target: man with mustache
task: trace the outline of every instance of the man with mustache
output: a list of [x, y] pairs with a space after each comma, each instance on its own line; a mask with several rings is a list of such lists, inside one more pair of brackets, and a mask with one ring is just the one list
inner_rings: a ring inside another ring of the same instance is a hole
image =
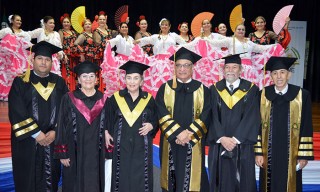
[[210, 179], [210, 191], [241, 191], [251, 192], [256, 191], [254, 145], [256, 142], [260, 124], [259, 107], [259, 88], [251, 82], [240, 78], [242, 70], [241, 60], [238, 54], [225, 57], [224, 74], [224, 79], [223, 79], [210, 87], [212, 112], [211, 115], [212, 122], [208, 131], [209, 155], [208, 159]]

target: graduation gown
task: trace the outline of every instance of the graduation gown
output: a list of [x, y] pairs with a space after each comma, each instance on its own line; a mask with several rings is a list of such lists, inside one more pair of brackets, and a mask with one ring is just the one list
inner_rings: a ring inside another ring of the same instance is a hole
[[[138, 98], [134, 101], [126, 88], [115, 93], [109, 100], [108, 104], [107, 127], [110, 134], [112, 135], [114, 144], [112, 166], [112, 178], [111, 191], [128, 192], [144, 192], [153, 191], [153, 139], [158, 130], [155, 103], [151, 94], [140, 90]], [[142, 123], [152, 123], [153, 129], [145, 136], [141, 136], [138, 130], [142, 127]]]
[[[181, 83], [177, 82], [177, 88], [173, 89], [172, 86], [172, 80], [171, 80], [161, 86], [157, 94], [156, 100], [159, 122], [161, 130], [160, 145], [161, 180], [161, 186], [164, 191], [175, 191], [179, 192], [184, 191], [200, 191], [207, 192], [209, 189], [208, 179], [205, 167], [205, 137], [207, 132], [208, 122], [207, 118], [210, 110], [210, 98], [208, 88], [198, 81], [192, 80], [188, 83]], [[190, 142], [184, 146], [176, 144], [177, 135], [186, 129], [194, 133], [193, 134]]]
[[[259, 108], [259, 88], [247, 80], [240, 79], [239, 87], [234, 90], [231, 94], [226, 86], [226, 80], [224, 79], [210, 87], [212, 107], [212, 112], [211, 117], [213, 122], [210, 127], [208, 135], [209, 149], [209, 155], [208, 159], [210, 179], [210, 191], [232, 191], [249, 192], [256, 191], [255, 168], [255, 160], [253, 146], [256, 142], [260, 123]], [[221, 144], [216, 142], [223, 136], [230, 137], [234, 137], [241, 143], [236, 146], [232, 152], [232, 156], [222, 156], [222, 154], [225, 150]]]
[[98, 91], [92, 96], [88, 97], [79, 89], [76, 90], [65, 95], [62, 99], [57, 128], [57, 138], [55, 144], [54, 156], [58, 159], [70, 159], [70, 167], [63, 167], [63, 181], [62, 190], [70, 192], [84, 192], [91, 191], [93, 192], [104, 191], [104, 177], [105, 145], [105, 137], [104, 133], [105, 129], [105, 105], [106, 97], [102, 93]]
[[68, 90], [64, 80], [57, 75], [50, 73], [48, 77], [42, 78], [36, 75], [31, 71], [29, 83], [24, 82], [21, 77], [16, 77], [12, 85], [9, 95], [9, 117], [12, 128], [11, 136], [12, 156], [13, 175], [16, 191], [30, 192], [39, 191], [57, 191], [60, 174], [60, 162], [53, 159], [53, 142], [49, 147], [44, 147], [36, 143], [36, 140], [31, 136], [41, 130], [44, 134], [55, 129], [56, 121], [58, 115], [61, 98]]
[[301, 159], [310, 160], [314, 160], [313, 151], [313, 144], [312, 137], [313, 133], [312, 122], [312, 112], [311, 99], [309, 92], [297, 86], [289, 84], [287, 93], [283, 95], [276, 94], [274, 87], [274, 85], [267, 87], [262, 91], [260, 109], [261, 107], [262, 128], [258, 137], [258, 141], [255, 147], [256, 155], [263, 155], [264, 159], [264, 166], [260, 170], [260, 191], [286, 191], [291, 192], [302, 191], [302, 170], [296, 171], [297, 160]]

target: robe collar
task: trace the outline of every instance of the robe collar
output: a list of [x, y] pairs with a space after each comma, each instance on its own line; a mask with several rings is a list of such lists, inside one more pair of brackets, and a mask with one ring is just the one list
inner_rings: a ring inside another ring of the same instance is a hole
[[168, 81], [168, 85], [177, 92], [192, 93], [198, 89], [201, 85], [201, 83], [195, 80], [191, 79], [191, 81], [187, 83], [179, 83], [181, 82], [177, 81], [177, 88], [172, 88], [172, 82], [173, 82], [172, 80]]
[[288, 84], [288, 91], [283, 95], [282, 96], [276, 93], [275, 90], [275, 85], [271, 85], [267, 87], [265, 87], [265, 95], [267, 99], [271, 101], [275, 100], [277, 96], [283, 97], [286, 101], [291, 101], [295, 99], [298, 93], [301, 88], [297, 86], [290, 84]]
[[[251, 87], [251, 82], [248, 81], [243, 79], [240, 79], [240, 83], [239, 86], [237, 90], [242, 90], [240, 91], [247, 92]], [[216, 87], [219, 91], [223, 91], [225, 88], [228, 92], [229, 90], [229, 89], [226, 85], [226, 81], [227, 80], [223, 79], [222, 80], [216, 83]]]
[[47, 75], [49, 76], [43, 77], [41, 77], [37, 75], [33, 70], [30, 75], [31, 82], [34, 84], [37, 84], [39, 82], [45, 87], [47, 86], [48, 82], [55, 83], [57, 80], [56, 76], [55, 78], [54, 76], [51, 72]]
[[74, 91], [74, 96], [79, 99], [83, 100], [85, 99], [89, 99], [95, 101], [96, 101], [102, 98], [103, 94], [100, 91], [96, 90], [95, 94], [89, 97], [87, 96], [86, 96], [79, 88]]

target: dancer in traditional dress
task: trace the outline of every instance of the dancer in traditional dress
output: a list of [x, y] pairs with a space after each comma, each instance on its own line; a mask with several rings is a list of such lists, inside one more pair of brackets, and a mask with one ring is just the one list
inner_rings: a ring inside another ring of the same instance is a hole
[[[58, 32], [54, 31], [55, 23], [54, 18], [50, 16], [45, 16], [44, 18], [40, 20], [40, 22], [41, 28], [36, 29], [32, 31], [28, 31], [28, 32], [31, 37], [32, 38], [36, 38], [38, 42], [42, 41], [46, 41], [58, 47], [62, 48], [62, 45], [60, 36]], [[59, 51], [56, 55], [53, 56], [53, 59], [52, 72], [56, 74], [61, 75], [60, 64], [60, 60], [65, 60], [63, 61], [67, 62], [68, 58], [64, 53], [63, 51]]]
[[27, 68], [28, 64], [27, 57], [28, 53], [27, 53], [26, 49], [32, 45], [30, 42], [31, 38], [29, 34], [21, 29], [22, 21], [20, 15], [14, 14], [9, 16], [10, 27], [5, 28], [0, 30], [0, 40], [1, 38], [0, 45], [0, 100], [7, 101], [9, 92], [14, 79], [17, 75], [21, 75]]

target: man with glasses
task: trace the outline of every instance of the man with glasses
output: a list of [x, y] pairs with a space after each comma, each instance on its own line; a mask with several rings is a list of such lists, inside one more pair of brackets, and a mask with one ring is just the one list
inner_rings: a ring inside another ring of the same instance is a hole
[[208, 179], [205, 167], [205, 154], [204, 150], [205, 144], [205, 139], [208, 124], [207, 119], [210, 109], [210, 98], [208, 89], [200, 82], [192, 79], [194, 63], [198, 61], [202, 57], [183, 47], [169, 58], [175, 62], [175, 73], [174, 78], [161, 86], [157, 94], [156, 101], [158, 115], [161, 132], [160, 145], [161, 177], [161, 186], [164, 191], [202, 191], [206, 192], [209, 190]]
[[241, 60], [238, 54], [225, 57], [224, 74], [224, 78], [210, 87], [212, 111], [211, 116], [212, 123], [210, 126], [208, 134], [209, 152], [208, 162], [209, 166], [210, 184], [210, 191], [225, 191], [256, 192], [255, 168], [254, 145], [256, 142], [260, 123], [259, 108], [259, 90], [257, 86], [250, 82], [240, 77], [242, 71]]

